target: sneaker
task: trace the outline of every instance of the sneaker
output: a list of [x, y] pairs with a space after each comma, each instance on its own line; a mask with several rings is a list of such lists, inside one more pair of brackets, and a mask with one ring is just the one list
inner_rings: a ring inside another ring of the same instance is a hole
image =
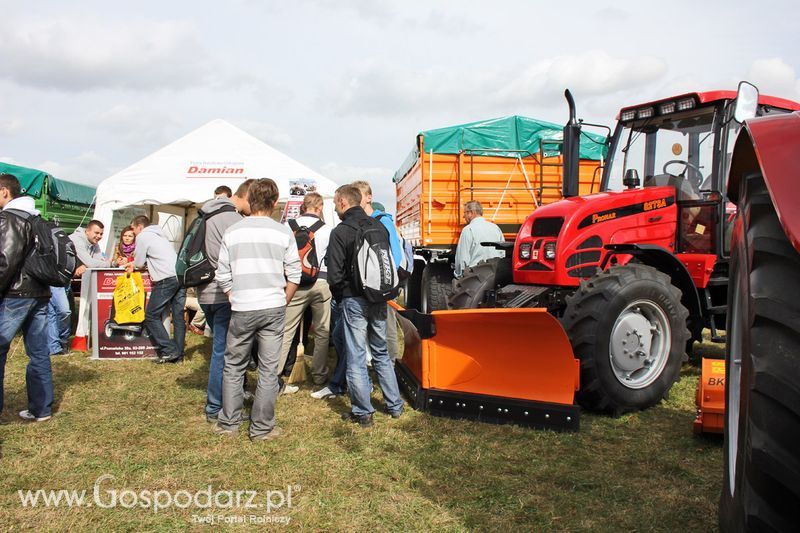
[[315, 392], [310, 393], [310, 396], [315, 399], [323, 399], [332, 397], [337, 395], [327, 386]]
[[220, 413], [216, 413], [212, 414], [206, 414], [206, 421], [211, 424], [216, 424], [218, 420], [218, 414]]
[[282, 395], [286, 395], [293, 394], [299, 391], [299, 386], [294, 385], [290, 385], [286, 384], [280, 393]]
[[373, 418], [372, 414], [362, 415], [357, 415], [351, 412], [342, 414], [342, 420], [351, 422], [359, 424], [361, 428], [368, 428], [373, 426]]
[[188, 328], [191, 332], [197, 335], [203, 336], [204, 334], [204, 330], [199, 328], [198, 327], [191, 324], [190, 324]]
[[69, 356], [70, 354], [70, 352], [65, 350], [62, 350], [60, 351], [49, 355], [52, 357], [65, 356]]
[[244, 391], [243, 394], [243, 401], [252, 402], [254, 399], [254, 394], [248, 391]]
[[259, 441], [273, 440], [282, 436], [283, 432], [282, 428], [278, 426], [274, 426], [272, 430], [269, 432], [255, 437], [251, 437], [250, 440], [254, 442]]
[[23, 410], [18, 413], [19, 417], [26, 421], [43, 422], [51, 419], [51, 415], [46, 416], [42, 417], [38, 417], [34, 415], [28, 410]]
[[403, 408], [396, 411], [389, 411], [388, 409], [384, 412], [388, 415], [393, 419], [398, 419], [402, 416], [403, 412]]
[[176, 355], [169, 355], [165, 354], [163, 355], [158, 355], [155, 360], [155, 364], [173, 363], [180, 362], [182, 359], [181, 355], [174, 354]]
[[228, 437], [232, 437], [236, 435], [237, 431], [226, 429], [221, 426], [217, 423], [215, 423], [212, 430], [215, 434]]

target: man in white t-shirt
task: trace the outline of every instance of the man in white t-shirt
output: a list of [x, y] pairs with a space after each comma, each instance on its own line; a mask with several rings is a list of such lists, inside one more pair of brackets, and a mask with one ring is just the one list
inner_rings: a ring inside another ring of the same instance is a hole
[[[306, 309], [311, 307], [312, 323], [314, 330], [314, 352], [312, 360], [312, 378], [315, 385], [325, 385], [328, 375], [327, 361], [329, 338], [329, 328], [331, 312], [331, 294], [327, 281], [327, 269], [325, 258], [332, 227], [322, 221], [323, 199], [320, 194], [311, 192], [305, 196], [301, 210], [302, 215], [288, 223], [295, 236], [313, 234], [313, 245], [319, 270], [315, 281], [306, 283], [302, 281], [292, 300], [286, 309], [283, 343], [279, 368], [284, 368], [294, 336]], [[311, 264], [309, 256], [300, 250], [301, 264], [306, 275], [302, 279], [307, 279]]]

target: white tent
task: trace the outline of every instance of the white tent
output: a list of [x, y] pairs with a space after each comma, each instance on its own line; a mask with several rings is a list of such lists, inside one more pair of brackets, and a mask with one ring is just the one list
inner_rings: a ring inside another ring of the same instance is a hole
[[176, 245], [180, 242], [186, 226], [202, 203], [212, 198], [214, 189], [221, 185], [228, 185], [233, 191], [247, 178], [271, 178], [278, 184], [280, 192], [279, 207], [283, 208], [290, 192], [290, 182], [300, 181], [313, 184], [326, 200], [324, 214], [327, 221], [335, 223], [337, 219], [333, 207], [332, 197], [337, 187], [335, 183], [224, 120], [217, 119], [210, 122], [101, 182], [97, 189], [94, 218], [103, 222], [107, 228], [100, 248], [110, 252], [121, 228], [129, 223], [133, 214], [144, 213], [164, 228], [167, 234]]

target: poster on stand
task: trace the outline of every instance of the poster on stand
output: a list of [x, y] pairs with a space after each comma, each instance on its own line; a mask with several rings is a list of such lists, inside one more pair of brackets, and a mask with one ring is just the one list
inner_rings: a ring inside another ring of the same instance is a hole
[[317, 191], [317, 185], [315, 180], [311, 179], [297, 179], [289, 182], [289, 195], [283, 213], [281, 222], [285, 223], [289, 220], [300, 217], [300, 209], [303, 203], [305, 195], [308, 193]]
[[[118, 276], [125, 276], [125, 271], [121, 269], [93, 269], [92, 290], [92, 354], [95, 359], [131, 359], [152, 358], [156, 357], [156, 350], [151, 341], [143, 324], [118, 324], [115, 320], [113, 296]], [[149, 298], [151, 286], [149, 275], [145, 271], [142, 276], [146, 298], [145, 303]]]

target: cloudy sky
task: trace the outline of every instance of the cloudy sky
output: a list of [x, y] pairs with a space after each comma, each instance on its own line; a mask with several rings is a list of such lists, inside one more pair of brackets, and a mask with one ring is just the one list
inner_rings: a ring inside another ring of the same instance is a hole
[[413, 146], [415, 134], [422, 130], [510, 114], [520, 114], [561, 123], [567, 119], [562, 92], [568, 86], [576, 97], [579, 115], [591, 122], [611, 123], [619, 107], [683, 91], [735, 87], [740, 78], [756, 83], [762, 92], [800, 100], [800, 40], [797, 36], [798, 3], [786, 1], [694, 1], [544, 2], [503, 0], [417, 1], [353, 0], [113, 2], [0, 1], [0, 160], [44, 169], [63, 179], [95, 184], [212, 119], [224, 118], [339, 183], [358, 178], [371, 179], [380, 201], [392, 202], [391, 176]]

